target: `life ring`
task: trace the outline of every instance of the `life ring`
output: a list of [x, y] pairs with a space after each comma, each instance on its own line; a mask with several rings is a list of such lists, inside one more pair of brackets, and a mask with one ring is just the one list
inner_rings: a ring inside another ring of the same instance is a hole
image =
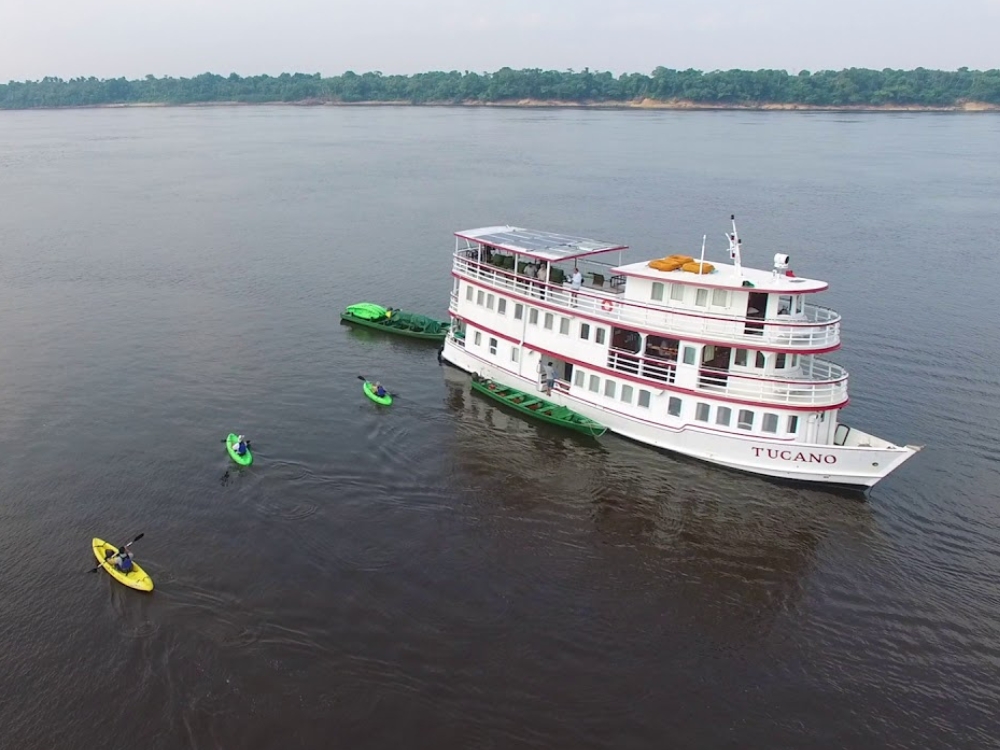
[[610, 300], [604, 299], [601, 304], [601, 308], [606, 312], [611, 312], [613, 308], [613, 304]]

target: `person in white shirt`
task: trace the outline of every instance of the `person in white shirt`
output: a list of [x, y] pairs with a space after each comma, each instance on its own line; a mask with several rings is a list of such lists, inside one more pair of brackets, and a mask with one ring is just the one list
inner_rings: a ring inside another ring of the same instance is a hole
[[553, 362], [549, 361], [547, 365], [544, 369], [545, 377], [546, 378], [545, 389], [546, 394], [550, 395], [554, 386], [556, 378], [556, 371]]
[[574, 307], [576, 303], [577, 292], [579, 292], [582, 286], [583, 281], [583, 277], [578, 267], [574, 267], [574, 272], [571, 279], [572, 295], [572, 303]]

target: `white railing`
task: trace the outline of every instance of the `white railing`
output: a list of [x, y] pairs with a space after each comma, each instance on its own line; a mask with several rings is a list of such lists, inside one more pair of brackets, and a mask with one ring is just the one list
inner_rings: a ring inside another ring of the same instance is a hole
[[550, 305], [572, 311], [584, 312], [612, 323], [637, 326], [660, 331], [667, 335], [688, 335], [722, 342], [742, 344], [751, 349], [761, 345], [804, 350], [837, 346], [840, 340], [840, 316], [832, 310], [814, 305], [805, 305], [805, 321], [782, 319], [753, 320], [742, 317], [713, 315], [644, 306], [623, 300], [620, 294], [591, 289], [574, 293], [567, 285], [556, 285], [525, 277], [473, 261], [458, 252], [454, 257], [453, 271], [490, 287], [541, 300]]
[[[845, 369], [831, 362], [812, 358], [803, 358], [807, 363], [797, 377], [760, 377], [713, 368], [700, 367], [697, 388], [711, 394], [769, 403], [810, 406], [829, 406], [843, 403], [847, 398], [848, 375]], [[675, 382], [676, 364], [612, 348], [608, 353], [607, 366], [616, 371], [662, 383], [671, 384]]]
[[829, 406], [842, 403], [848, 399], [848, 375], [842, 367], [822, 360], [812, 360], [810, 369], [802, 372], [803, 378], [783, 378], [775, 377], [761, 378], [710, 368], [700, 368], [699, 373], [698, 387], [706, 392], [762, 402], [809, 406]]
[[611, 369], [662, 383], [672, 384], [675, 380], [676, 366], [664, 361], [649, 358], [619, 350], [611, 349], [608, 354], [607, 366]]
[[804, 311], [805, 320], [809, 323], [819, 323], [823, 324], [830, 323], [839, 323], [841, 316], [836, 312], [829, 308], [813, 304], [806, 304]]

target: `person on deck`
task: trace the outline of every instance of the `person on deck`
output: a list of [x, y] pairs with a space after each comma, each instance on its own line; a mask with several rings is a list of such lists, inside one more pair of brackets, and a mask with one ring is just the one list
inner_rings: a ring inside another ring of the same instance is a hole
[[583, 277], [578, 267], [574, 267], [574, 272], [571, 279], [572, 295], [572, 305], [576, 306], [577, 293], [580, 291], [583, 281]]
[[545, 391], [550, 396], [556, 379], [556, 372], [553, 364], [550, 360], [545, 368], [546, 387]]

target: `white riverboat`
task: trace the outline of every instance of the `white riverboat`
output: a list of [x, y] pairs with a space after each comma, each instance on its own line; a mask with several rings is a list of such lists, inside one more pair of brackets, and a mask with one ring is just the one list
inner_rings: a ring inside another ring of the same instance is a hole
[[625, 245], [507, 226], [495, 226], [456, 232], [450, 312], [453, 322], [442, 351], [443, 359], [464, 370], [517, 389], [545, 391], [548, 399], [584, 415], [633, 440], [739, 470], [785, 479], [868, 488], [920, 450], [919, 446], [899, 445], [848, 426], [838, 418], [848, 403], [848, 373], [820, 356], [840, 348], [840, 314], [805, 299], [828, 288], [825, 282], [793, 275], [787, 255], [776, 254], [770, 271], [741, 266], [741, 243], [733, 220], [728, 263], [713, 265], [686, 255], [621, 265]]

